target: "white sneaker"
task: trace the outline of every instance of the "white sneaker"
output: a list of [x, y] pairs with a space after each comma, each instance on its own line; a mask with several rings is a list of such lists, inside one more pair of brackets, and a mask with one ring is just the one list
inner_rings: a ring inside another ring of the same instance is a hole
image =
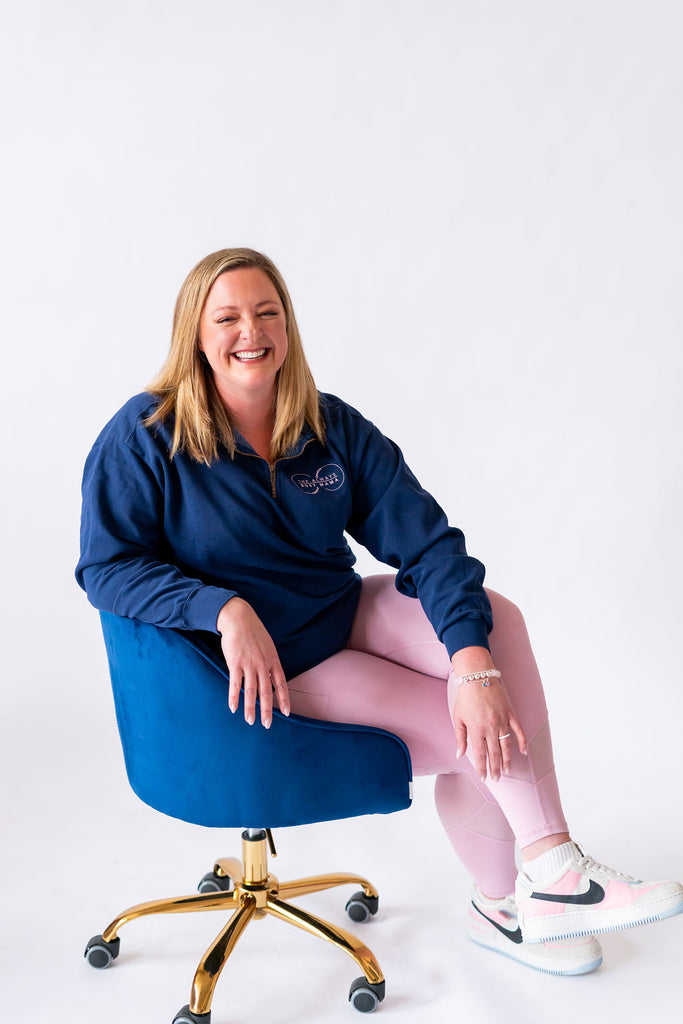
[[528, 943], [523, 940], [517, 917], [515, 901], [511, 896], [495, 902], [483, 896], [475, 885], [466, 923], [469, 937], [478, 944], [542, 972], [558, 975], [576, 975], [590, 973], [602, 964], [602, 951], [599, 943], [592, 935], [555, 942]]
[[522, 870], [518, 876], [516, 886], [516, 905], [524, 941], [531, 943], [616, 930], [672, 916], [683, 911], [683, 886], [677, 882], [644, 882], [599, 863], [584, 854], [580, 846], [572, 842], [569, 859], [554, 876], [541, 883], [532, 881]]

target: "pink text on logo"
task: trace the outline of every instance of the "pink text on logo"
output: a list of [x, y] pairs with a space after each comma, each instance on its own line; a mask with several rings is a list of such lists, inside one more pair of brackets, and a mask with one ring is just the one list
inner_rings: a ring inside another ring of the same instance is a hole
[[299, 489], [306, 493], [315, 494], [322, 490], [327, 491], [335, 491], [342, 487], [345, 479], [343, 470], [337, 464], [328, 464], [318, 469], [314, 477], [308, 474], [300, 473], [292, 475], [291, 479]]

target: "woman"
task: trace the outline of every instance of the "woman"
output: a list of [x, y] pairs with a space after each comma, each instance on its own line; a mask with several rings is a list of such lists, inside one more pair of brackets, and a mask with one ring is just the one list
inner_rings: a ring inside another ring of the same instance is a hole
[[[675, 882], [646, 884], [594, 862], [571, 840], [562, 811], [541, 684], [520, 613], [509, 601], [483, 589], [484, 566], [466, 554], [462, 532], [449, 527], [444, 513], [408, 469], [398, 448], [339, 398], [318, 394], [304, 356], [290, 298], [280, 274], [268, 258], [250, 249], [227, 249], [207, 256], [189, 273], [176, 302], [170, 357], [148, 391], [130, 400], [106, 426], [87, 459], [83, 488], [82, 549], [76, 577], [96, 607], [165, 626], [207, 631], [219, 641], [230, 675], [229, 706], [235, 713], [242, 688], [245, 717], [254, 724], [258, 699], [262, 726], [271, 724], [273, 694], [282, 712], [380, 726], [399, 734], [409, 746], [415, 774], [435, 774], [437, 809], [451, 842], [476, 880], [467, 926], [473, 940], [540, 970], [563, 974], [588, 973], [602, 961], [595, 933], [666, 917], [683, 910], [683, 887]], [[355, 573], [345, 531], [398, 572], [362, 581]], [[520, 846], [523, 870], [515, 868], [515, 840]]]

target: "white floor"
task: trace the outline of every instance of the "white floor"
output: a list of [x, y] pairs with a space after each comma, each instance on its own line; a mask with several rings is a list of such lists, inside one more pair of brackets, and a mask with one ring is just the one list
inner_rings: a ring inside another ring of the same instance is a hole
[[[189, 892], [218, 855], [239, 854], [239, 830], [218, 833], [169, 820], [141, 804], [127, 787], [103, 678], [84, 695], [80, 714], [91, 723], [86, 731], [59, 711], [59, 692], [36, 713], [27, 731], [44, 756], [3, 777], [10, 782], [2, 880], [9, 885], [3, 899], [2, 969], [4, 974], [4, 1019], [69, 1024], [169, 1023], [188, 998], [190, 982], [198, 957], [222, 925], [218, 914], [171, 916], [135, 922], [122, 930], [121, 955], [110, 971], [93, 971], [82, 958], [84, 943], [124, 907], [146, 899]], [[616, 1020], [641, 1024], [648, 1013], [660, 1022], [680, 1022], [680, 966], [683, 943], [683, 917], [603, 937], [604, 965], [592, 975], [569, 979], [544, 976], [470, 944], [462, 926], [470, 884], [441, 833], [431, 800], [431, 780], [417, 780], [414, 807], [400, 814], [277, 831], [280, 856], [271, 869], [282, 878], [339, 869], [363, 872], [381, 889], [381, 911], [361, 932], [379, 959], [387, 979], [387, 996], [379, 1011], [386, 1022], [449, 1022], [458, 1019], [497, 1024], [509, 1018], [533, 1023]], [[251, 925], [223, 974], [214, 1002], [212, 1024], [236, 1024], [256, 1017], [261, 1024], [299, 1024], [358, 1020], [347, 1002], [348, 985], [359, 972], [340, 951], [270, 918]], [[614, 778], [609, 815], [594, 792], [568, 789], [566, 803], [581, 810], [581, 827], [594, 855], [620, 868], [659, 877], [680, 874], [683, 846], [680, 823], [663, 814], [667, 801], [666, 787], [658, 787], [653, 766], [651, 800], [640, 800], [638, 828], [630, 828], [628, 791]], [[346, 889], [305, 898], [300, 904], [341, 925], [348, 924], [344, 911]], [[20, 742], [8, 734], [2, 750], [12, 759]]]

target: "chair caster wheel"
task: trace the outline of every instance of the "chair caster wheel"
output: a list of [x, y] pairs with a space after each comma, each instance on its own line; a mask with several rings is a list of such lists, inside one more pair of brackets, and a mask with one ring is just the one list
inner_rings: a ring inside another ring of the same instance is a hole
[[113, 961], [118, 957], [120, 949], [120, 938], [118, 937], [110, 941], [105, 941], [101, 935], [96, 935], [89, 940], [84, 953], [84, 957], [91, 966], [97, 969], [105, 969], [109, 967]]
[[357, 923], [364, 923], [372, 916], [376, 914], [378, 909], [378, 897], [369, 897], [362, 891], [358, 891], [351, 896], [346, 904], [346, 911], [351, 919]]
[[173, 1020], [172, 1024], [210, 1024], [211, 1012], [204, 1014], [196, 1014], [191, 1011], [187, 1003], [176, 1015]]
[[203, 876], [198, 885], [197, 889], [199, 893], [213, 893], [224, 891], [226, 892], [232, 890], [232, 881], [229, 876], [221, 876], [217, 875], [213, 872], [209, 872]]
[[366, 978], [363, 976], [354, 980], [350, 987], [349, 994], [349, 1000], [354, 1008], [359, 1012], [366, 1013], [374, 1012], [385, 995], [385, 982], [383, 981], [377, 984], [372, 984], [368, 982]]

